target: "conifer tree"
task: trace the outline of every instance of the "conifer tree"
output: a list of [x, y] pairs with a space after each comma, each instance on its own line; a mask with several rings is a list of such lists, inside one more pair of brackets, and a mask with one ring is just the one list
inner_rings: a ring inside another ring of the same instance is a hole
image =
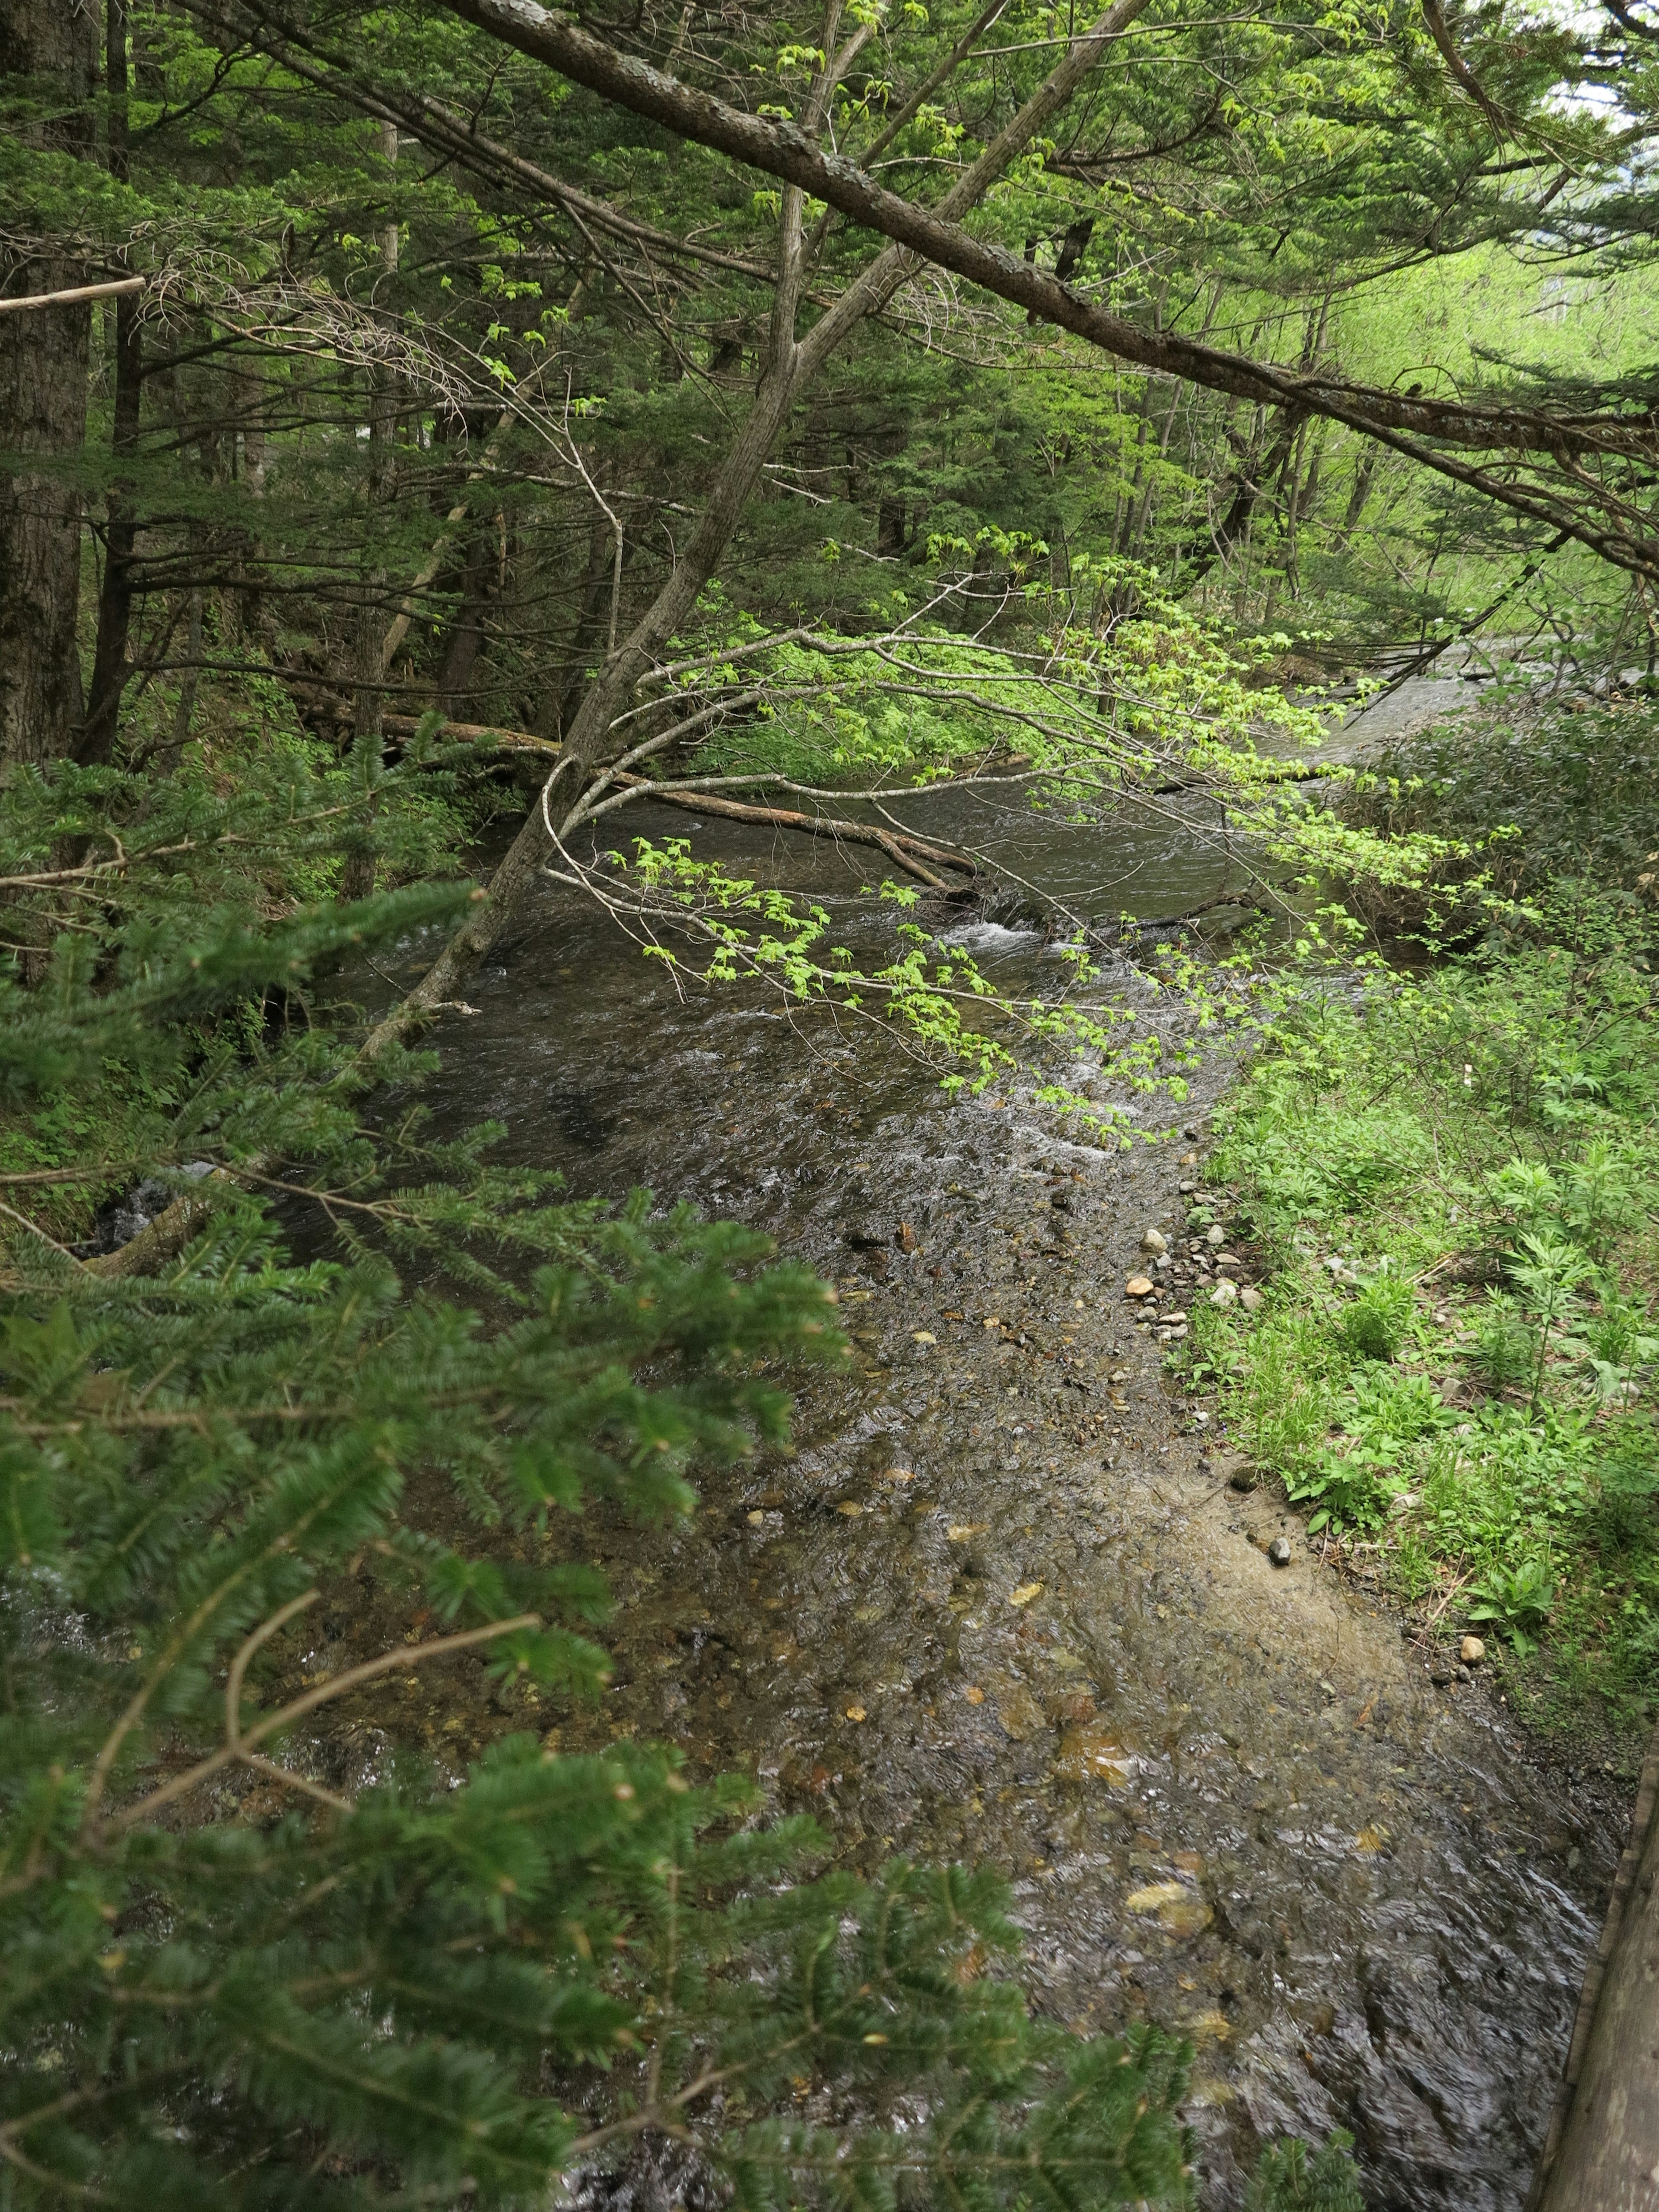
[[[187, 771], [149, 799], [112, 775], [69, 770], [4, 794], [3, 842], [13, 896], [64, 920], [38, 988], [0, 978], [0, 1084], [11, 1158], [52, 1157], [9, 1171], [0, 1326], [0, 2186], [9, 2204], [173, 2207], [543, 2204], [558, 2180], [677, 2140], [744, 2206], [950, 2197], [982, 2206], [1185, 2200], [1184, 2051], [1153, 2032], [1091, 2044], [1035, 2021], [1006, 1972], [1015, 1943], [995, 1880], [896, 1863], [869, 1881], [811, 1869], [823, 1845], [807, 1823], [758, 1826], [745, 1783], [690, 1787], [669, 1753], [623, 1745], [598, 1758], [557, 1757], [526, 1727], [461, 1775], [441, 1773], [398, 1735], [397, 1689], [475, 1655], [517, 1709], [604, 1680], [603, 1587], [581, 1566], [537, 1565], [538, 1531], [599, 1496], [650, 1516], [684, 1511], [696, 1465], [782, 1436], [787, 1362], [842, 1356], [826, 1288], [744, 1231], [635, 1199], [617, 1210], [562, 1200], [546, 1176], [491, 1169], [488, 1133], [438, 1149], [405, 1115], [391, 1139], [369, 1130], [348, 1043], [258, 1010], [302, 1007], [319, 965], [457, 908], [465, 891], [423, 887], [258, 920], [271, 868], [304, 857], [302, 792], [240, 793], [234, 830], [213, 826], [209, 794]], [[101, 1273], [50, 1228], [43, 1198], [122, 1182], [142, 1160], [161, 1182], [205, 1193], [199, 1233], [159, 1275]], [[477, 1555], [440, 1534], [455, 1506], [522, 1534], [523, 1565]], [[293, 1258], [272, 1209], [276, 1198], [334, 1217], [332, 1256]], [[444, 1267], [453, 1293], [406, 1291], [397, 1269]], [[88, 860], [42, 867], [73, 832]], [[410, 1641], [388, 1632], [413, 1607], [428, 1625]]]

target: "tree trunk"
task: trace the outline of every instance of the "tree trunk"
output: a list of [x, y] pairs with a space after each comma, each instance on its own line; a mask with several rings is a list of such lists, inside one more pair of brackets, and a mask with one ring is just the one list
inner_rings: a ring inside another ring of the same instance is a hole
[[[82, 691], [76, 639], [81, 554], [81, 501], [70, 469], [85, 441], [90, 307], [83, 303], [0, 317], [0, 767], [60, 760], [73, 750], [82, 716]], [[45, 120], [27, 124], [19, 136], [37, 148], [89, 151], [97, 36], [91, 9], [58, 0], [0, 0], [0, 80], [14, 101], [30, 95]], [[0, 292], [19, 295], [66, 288], [85, 279], [80, 264], [52, 255], [29, 256], [0, 252]]]
[[[586, 689], [566, 737], [560, 768], [572, 774], [574, 799], [583, 775], [604, 757], [616, 718], [628, 707], [659, 652], [690, 617], [726, 550], [797, 398], [848, 336], [890, 299], [920, 262], [908, 249], [890, 245], [879, 252], [798, 343], [795, 315], [807, 274], [808, 252], [801, 234], [802, 194], [790, 185], [784, 191], [779, 264], [765, 368], [751, 409], [719, 471], [696, 531], [654, 602]], [[366, 1043], [371, 1055], [409, 1026], [459, 998], [459, 984], [495, 944], [550, 854], [543, 803], [537, 804], [471, 913], [434, 967]], [[957, 181], [936, 212], [953, 222], [969, 211], [1066, 105], [1115, 39], [1140, 15], [1147, 0], [1114, 0], [1114, 4], [1073, 41], [1051, 75]], [[448, 0], [453, 9], [510, 44], [522, 41], [520, 19], [485, 0]], [[819, 80], [824, 100], [834, 87]]]
[[[109, 493], [106, 511], [105, 561], [88, 705], [76, 756], [84, 763], [107, 763], [112, 757], [122, 697], [129, 673], [128, 650], [133, 599], [132, 570], [137, 527], [137, 510], [129, 491], [117, 481]], [[112, 452], [117, 465], [136, 451], [138, 440], [143, 372], [143, 339], [136, 299], [122, 298], [116, 302], [114, 319], [115, 373]]]
[[437, 700], [450, 718], [465, 720], [472, 696], [474, 672], [484, 647], [486, 616], [492, 593], [492, 573], [496, 568], [495, 548], [485, 519], [479, 518], [468, 538], [462, 564], [459, 601], [453, 622], [446, 640], [436, 687]]
[[1656, 1733], [1644, 1764], [1629, 1838], [1615, 1881], [1601, 1943], [1589, 1969], [1564, 2082], [1528, 2206], [1528, 2212], [1650, 2212], [1659, 2198], [1659, 1733]]
[[[383, 758], [384, 680], [388, 625], [385, 611], [386, 577], [381, 539], [387, 507], [395, 492], [394, 435], [398, 400], [395, 377], [378, 362], [369, 368], [369, 466], [366, 495], [366, 553], [355, 641], [353, 763], [370, 782], [377, 781]], [[347, 845], [340, 896], [352, 901], [371, 896], [375, 886], [376, 862], [372, 829], [375, 808], [371, 797], [362, 825]], [[398, 264], [398, 228], [394, 216], [381, 233], [381, 271], [386, 280], [395, 276]], [[380, 131], [380, 151], [394, 176], [399, 148], [397, 125], [383, 123]]]
[[550, 739], [559, 738], [574, 718], [596, 647], [602, 643], [613, 574], [613, 535], [605, 514], [596, 512], [591, 525], [587, 563], [576, 619], [560, 674], [550, 683], [535, 723], [536, 733]]
[[[135, 452], [138, 442], [143, 379], [143, 338], [136, 298], [121, 298], [114, 313], [114, 364], [112, 452], [117, 473], [106, 501], [105, 559], [91, 684], [85, 722], [76, 750], [82, 762], [103, 763], [112, 757], [122, 695], [125, 686], [132, 599], [132, 564], [137, 536], [137, 512], [129, 490], [118, 478], [122, 460]], [[130, 173], [128, 136], [128, 0], [106, 0], [108, 169], [112, 179], [125, 183]]]

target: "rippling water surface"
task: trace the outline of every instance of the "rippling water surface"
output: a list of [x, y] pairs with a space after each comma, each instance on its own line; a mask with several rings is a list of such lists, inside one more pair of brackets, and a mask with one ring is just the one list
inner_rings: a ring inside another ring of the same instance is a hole
[[[568, 1746], [619, 1732], [678, 1741], [696, 1771], [747, 1766], [781, 1810], [811, 1809], [857, 1864], [896, 1851], [994, 1861], [1012, 1877], [1036, 2001], [1060, 2018], [1105, 2028], [1146, 2016], [1188, 2029], [1200, 2047], [1193, 2105], [1213, 2202], [1236, 2203], [1261, 2134], [1352, 2130], [1373, 2204], [1423, 2212], [1513, 2212], [1522, 2203], [1622, 1832], [1617, 1807], [1573, 1796], [1528, 1759], [1502, 1710], [1475, 1684], [1438, 1689], [1382, 1603], [1310, 1558], [1296, 1520], [1263, 1492], [1240, 1498], [1212, 1472], [1121, 1291], [1147, 1224], [1172, 1231], [1221, 1066], [1201, 1069], [1186, 1101], [1143, 1101], [1143, 1123], [1170, 1140], [1120, 1154], [1057, 1141], [1017, 1094], [951, 1103], [893, 1039], [721, 990], [686, 993], [571, 893], [553, 887], [444, 1032], [443, 1124], [502, 1120], [512, 1158], [562, 1167], [574, 1191], [619, 1196], [635, 1184], [753, 1223], [837, 1279], [859, 1354], [854, 1372], [810, 1382], [799, 1403], [795, 1449], [709, 1480], [696, 1526], [665, 1533], [590, 1514], [580, 1538], [613, 1577], [617, 1678], [601, 1712], [556, 1717]], [[1103, 836], [982, 814], [973, 824], [917, 808], [907, 818], [995, 844], [1013, 870], [1092, 915], [1171, 913], [1229, 886], [1234, 860], [1213, 833], [1170, 810]], [[870, 931], [857, 892], [875, 857], [708, 827], [696, 842], [744, 872], [815, 891], [851, 932]], [[958, 932], [1002, 981], [1039, 978], [1052, 958], [1035, 930], [969, 915]], [[1181, 1010], [1126, 968], [1100, 987], [1177, 1044]], [[653, 836], [688, 833], [686, 816], [641, 816]], [[1275, 1571], [1262, 1547], [1284, 1529], [1294, 1563]]]

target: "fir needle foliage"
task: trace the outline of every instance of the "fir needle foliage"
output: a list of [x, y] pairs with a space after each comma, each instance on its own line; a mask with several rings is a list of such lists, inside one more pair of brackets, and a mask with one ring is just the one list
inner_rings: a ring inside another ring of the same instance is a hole
[[[207, 1225], [159, 1276], [111, 1279], [10, 1208], [0, 1329], [0, 2198], [11, 2206], [544, 2205], [557, 2181], [661, 2135], [692, 2143], [738, 2205], [1184, 2202], [1186, 2050], [1149, 2030], [1091, 2043], [1035, 2021], [1006, 1972], [1016, 1944], [994, 1878], [896, 1863], [872, 1880], [811, 1872], [823, 1842], [807, 1822], [759, 1826], [745, 1781], [690, 1787], [670, 1753], [623, 1745], [599, 1758], [558, 1757], [530, 1732], [501, 1741], [463, 1778], [441, 1776], [378, 1726], [375, 1687], [478, 1653], [506, 1698], [602, 1683], [604, 1585], [586, 1568], [481, 1559], [439, 1532], [462, 1518], [532, 1532], [601, 1497], [647, 1516], [685, 1511], [694, 1467], [784, 1436], [787, 1363], [842, 1354], [828, 1289], [745, 1231], [634, 1200], [613, 1211], [562, 1200], [547, 1176], [500, 1175], [483, 1162], [486, 1137], [433, 1153], [407, 1114], [386, 1137], [360, 1117], [361, 1075], [339, 1042], [250, 1017], [273, 986], [301, 1003], [317, 965], [454, 908], [465, 891], [424, 889], [258, 923], [224, 873], [224, 848], [198, 839], [221, 898], [167, 909], [179, 838], [128, 823], [119, 891], [59, 935], [38, 989], [9, 984], [0, 1069], [15, 1130], [72, 1098], [100, 1139], [63, 1170], [97, 1182], [141, 1140], [216, 1167]], [[416, 1640], [329, 1645], [314, 1624], [343, 1588], [371, 1623], [376, 1594], [420, 1607]], [[272, 1208], [275, 1188], [339, 1223], [333, 1257], [292, 1257]], [[13, 848], [25, 859], [46, 781], [13, 796]], [[489, 1317], [431, 1287], [435, 1261], [487, 1296]], [[429, 1287], [411, 1293], [395, 1271], [399, 1252], [420, 1261]]]

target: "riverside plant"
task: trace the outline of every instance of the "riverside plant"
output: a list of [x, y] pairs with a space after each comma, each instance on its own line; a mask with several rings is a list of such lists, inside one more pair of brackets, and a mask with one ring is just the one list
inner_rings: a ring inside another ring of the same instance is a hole
[[[1533, 1669], [1544, 1696], [1644, 1702], [1659, 1656], [1659, 1546], [1651, 1403], [1659, 1343], [1651, 1294], [1659, 1192], [1651, 1165], [1659, 1086], [1651, 920], [1613, 898], [1596, 907], [1581, 886], [1568, 886], [1522, 942], [1368, 989], [1359, 1006], [1316, 989], [1287, 990], [1263, 1024], [1261, 1050], [1222, 1112], [1212, 1180], [1230, 1184], [1246, 1232], [1269, 1259], [1279, 1288], [1255, 1318], [1200, 1310], [1187, 1357], [1197, 1376], [1210, 1376], [1253, 1458], [1335, 1530], [1378, 1540], [1403, 1596], [1463, 1597], [1444, 1617], [1495, 1631]], [[1362, 1280], [1358, 1296], [1333, 1284], [1322, 1256], [1334, 1250]]]

